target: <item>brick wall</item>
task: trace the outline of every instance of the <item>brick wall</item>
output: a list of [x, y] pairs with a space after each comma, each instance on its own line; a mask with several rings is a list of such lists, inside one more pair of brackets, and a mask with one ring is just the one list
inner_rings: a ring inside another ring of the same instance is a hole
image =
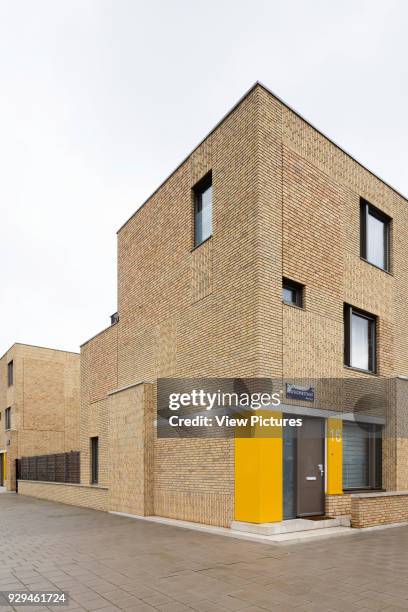
[[[343, 302], [348, 302], [378, 316], [378, 374], [382, 379], [408, 372], [408, 337], [407, 314], [404, 297], [408, 287], [408, 271], [405, 262], [408, 245], [408, 216], [406, 201], [259, 86], [232, 111], [118, 232], [118, 300], [119, 322], [85, 344], [82, 349], [81, 450], [83, 461], [82, 483], [89, 483], [89, 436], [100, 435], [102, 482], [113, 482], [117, 473], [125, 489], [111, 493], [114, 507], [136, 507], [132, 498], [142, 485], [124, 451], [137, 415], [129, 412], [129, 403], [118, 397], [113, 424], [119, 458], [112, 455], [108, 466], [109, 392], [141, 381], [154, 382], [158, 377], [261, 376], [361, 378], [361, 374], [343, 367]], [[154, 513], [226, 526], [233, 517], [234, 452], [231, 441], [154, 440]], [[392, 275], [380, 270], [359, 259], [359, 199], [361, 195], [393, 218]], [[192, 187], [211, 169], [213, 178], [213, 237], [194, 250]], [[384, 442], [384, 483], [387, 488], [399, 487], [408, 476], [403, 466], [407, 444], [395, 441], [395, 431]], [[281, 304], [282, 275], [305, 284], [305, 308], [301, 310]], [[333, 512], [350, 502], [327, 501]], [[125, 463], [131, 479], [121, 473]], [[351, 399], [343, 409], [351, 410]], [[124, 428], [118, 436], [120, 422]]]
[[351, 495], [345, 494], [341, 495], [325, 495], [325, 513], [327, 516], [334, 517], [346, 515], [351, 515]]
[[110, 510], [139, 515], [153, 515], [153, 410], [152, 399], [153, 391], [151, 385], [140, 384], [116, 392], [109, 397], [110, 429], [109, 433], [110, 439], [109, 445], [110, 457], [110, 481], [109, 504]]
[[19, 480], [18, 490], [19, 494], [63, 503], [76, 506], [91, 508], [98, 510], [105, 511], [109, 510], [108, 503], [108, 489], [100, 488], [93, 486], [89, 486], [69, 484], [28, 481]]
[[85, 485], [91, 483], [90, 437], [99, 437], [99, 484], [109, 486], [109, 404], [108, 393], [117, 388], [117, 324], [115, 324], [100, 333], [81, 347], [81, 393], [80, 426], [81, 476], [81, 483]]
[[352, 527], [361, 528], [374, 526], [378, 525], [408, 522], [408, 491], [400, 494], [386, 494], [363, 496], [353, 495], [351, 507], [351, 521]]
[[[80, 365], [79, 354], [16, 343], [0, 360], [0, 409], [2, 417], [0, 429], [0, 449], [7, 452], [8, 479], [7, 488], [15, 490], [15, 459], [19, 457], [78, 450], [79, 442]], [[11, 406], [11, 431], [4, 431], [4, 409]], [[7, 365], [12, 359], [14, 366], [14, 384], [9, 387], [7, 383]]]

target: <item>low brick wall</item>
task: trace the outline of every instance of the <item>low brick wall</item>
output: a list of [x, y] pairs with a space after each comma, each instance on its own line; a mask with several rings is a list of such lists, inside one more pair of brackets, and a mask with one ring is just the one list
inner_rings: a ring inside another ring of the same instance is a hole
[[82, 507], [92, 508], [97, 510], [108, 511], [108, 489], [103, 487], [88, 485], [48, 482], [40, 481], [18, 480], [18, 492], [19, 494]]
[[408, 490], [401, 492], [387, 492], [355, 494], [351, 495], [351, 523], [352, 527], [359, 528], [369, 527], [379, 525], [408, 522]]
[[325, 515], [332, 517], [344, 516], [346, 515], [351, 516], [351, 494], [344, 494], [342, 495], [326, 495], [325, 500]]
[[156, 516], [167, 518], [171, 518], [211, 525], [225, 527], [230, 527], [231, 523], [234, 519], [233, 495], [212, 494], [206, 493], [176, 492], [172, 493], [168, 491], [164, 492], [159, 492], [155, 493], [154, 506], [154, 512]]

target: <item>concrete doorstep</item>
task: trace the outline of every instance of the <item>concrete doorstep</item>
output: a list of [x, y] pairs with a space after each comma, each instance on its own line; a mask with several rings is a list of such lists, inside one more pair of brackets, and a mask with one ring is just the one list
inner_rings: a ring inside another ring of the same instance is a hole
[[[308, 528], [301, 531], [297, 530], [285, 531], [268, 535], [229, 528], [219, 527], [175, 519], [156, 516], [142, 516], [119, 512], [111, 511], [109, 513], [115, 515], [165, 525], [217, 535], [266, 544], [295, 544], [312, 540], [351, 535], [356, 535], [364, 532], [368, 532], [392, 528], [408, 526], [408, 522], [381, 525], [372, 527], [362, 528], [352, 528], [346, 524], [350, 525], [350, 517], [339, 517], [340, 523], [335, 519], [328, 519], [334, 522], [329, 526]], [[304, 519], [294, 519], [293, 522], [297, 522], [297, 528], [302, 524], [297, 521], [307, 521], [307, 523], [313, 523], [318, 525], [327, 521], [312, 521]], [[283, 521], [275, 525], [282, 525], [293, 521]], [[294, 529], [294, 524], [288, 527]], [[256, 525], [251, 524], [253, 528]]]
[[304, 532], [314, 530], [321, 530], [326, 528], [341, 527], [350, 527], [351, 521], [349, 515], [335, 518], [327, 518], [320, 520], [316, 520], [300, 518], [284, 520], [279, 522], [258, 524], [245, 522], [235, 521], [231, 522], [231, 529], [243, 532], [269, 536], [270, 535], [287, 534], [295, 532]]
[[[296, 543], [313, 539], [355, 534], [362, 530], [353, 529], [348, 526], [344, 526], [336, 522], [333, 526], [327, 526], [318, 528], [314, 527], [301, 531], [289, 531], [265, 535], [265, 534], [214, 526], [174, 519], [155, 516], [143, 516], [111, 511], [110, 514], [176, 527], [198, 531], [211, 534], [232, 537], [238, 539], [263, 543], [277, 544]], [[306, 522], [316, 524], [313, 520]], [[281, 525], [288, 521], [282, 521]], [[296, 519], [296, 521], [305, 519]]]

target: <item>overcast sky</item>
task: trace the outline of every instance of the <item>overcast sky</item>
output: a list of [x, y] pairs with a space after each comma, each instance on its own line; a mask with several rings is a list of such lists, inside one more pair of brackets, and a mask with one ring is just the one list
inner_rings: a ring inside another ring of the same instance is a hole
[[358, 159], [404, 194], [408, 194], [408, 98], [407, 57], [408, 2], [404, 0], [199, 1], [195, 0], [0, 0], [0, 241], [1, 259], [0, 310], [0, 356], [16, 341], [71, 350], [108, 325], [108, 316], [116, 310], [116, 230], [256, 80], [264, 82], [269, 88]]

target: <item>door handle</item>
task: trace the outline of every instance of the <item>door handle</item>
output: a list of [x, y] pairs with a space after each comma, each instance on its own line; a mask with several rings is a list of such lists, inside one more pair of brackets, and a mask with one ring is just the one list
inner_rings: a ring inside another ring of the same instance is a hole
[[324, 473], [324, 469], [323, 464], [318, 464], [317, 466], [318, 470], [319, 468], [320, 474], [322, 477]]

